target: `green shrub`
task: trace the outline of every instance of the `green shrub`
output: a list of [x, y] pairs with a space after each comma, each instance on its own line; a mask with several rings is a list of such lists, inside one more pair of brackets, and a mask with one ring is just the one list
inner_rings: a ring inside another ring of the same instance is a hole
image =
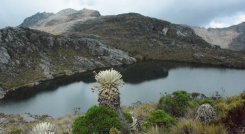
[[183, 91], [176, 91], [171, 94], [166, 95], [160, 98], [158, 106], [158, 108], [162, 109], [168, 113], [176, 117], [179, 117], [184, 116], [184, 115], [186, 112], [189, 105], [189, 102], [191, 99], [190, 95], [187, 92]]
[[151, 112], [149, 116], [146, 121], [146, 125], [149, 126], [155, 126], [164, 127], [162, 126], [168, 127], [174, 124], [175, 124], [175, 119], [166, 113], [162, 110], [156, 110], [152, 112]]
[[124, 112], [124, 114], [123, 112], [124, 116], [129, 123], [132, 123], [133, 121], [133, 119], [130, 113]]
[[112, 127], [116, 128], [120, 130], [122, 126], [119, 118], [117, 114], [117, 113], [112, 110], [106, 108], [102, 106], [94, 106], [90, 108], [85, 115], [78, 118], [74, 121], [72, 130], [73, 134], [82, 134], [97, 133], [101, 134], [102, 133], [109, 133], [109, 131]]

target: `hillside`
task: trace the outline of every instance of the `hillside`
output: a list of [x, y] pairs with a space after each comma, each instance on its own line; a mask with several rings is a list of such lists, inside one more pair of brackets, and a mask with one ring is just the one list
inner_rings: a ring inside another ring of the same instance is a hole
[[85, 37], [73, 38], [62, 36], [55, 36], [50, 34], [27, 28], [6, 28], [0, 30], [0, 98], [4, 97], [5, 93], [11, 90], [14, 90], [21, 87], [27, 86], [31, 87], [32, 86], [37, 85], [41, 82], [47, 80], [52, 79], [59, 76], [70, 75], [87, 71], [88, 70], [92, 70], [97, 68], [108, 67], [117, 65], [130, 64], [134, 63], [136, 60], [132, 57], [131, 57], [126, 53], [122, 51], [109, 46], [95, 39]]
[[198, 35], [211, 44], [220, 46], [222, 48], [234, 50], [238, 51], [243, 50], [245, 50], [245, 22], [235, 25], [225, 28], [208, 28], [208, 29], [197, 27], [193, 27], [193, 29], [197, 35]]
[[206, 42], [200, 37], [196, 35], [192, 29], [186, 26], [173, 24], [169, 22], [143, 16], [139, 14], [130, 13], [128, 14], [124, 14], [112, 16], [105, 16], [99, 17], [95, 19], [84, 22], [78, 23], [71, 28], [66, 34], [70, 34], [74, 33], [96, 35], [98, 39], [107, 44], [114, 47], [129, 52], [133, 56], [141, 60], [155, 60], [176, 61], [189, 62], [219, 65], [234, 67], [242, 67], [244, 63], [244, 54], [221, 49], [215, 45], [211, 45]]

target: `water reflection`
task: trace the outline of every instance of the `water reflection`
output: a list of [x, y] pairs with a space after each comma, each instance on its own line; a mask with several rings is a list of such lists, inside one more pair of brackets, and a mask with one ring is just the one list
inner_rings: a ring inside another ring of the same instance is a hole
[[[185, 90], [188, 92], [197, 92], [202, 93], [208, 96], [212, 96], [217, 91], [224, 96], [228, 96], [237, 95], [245, 90], [245, 70], [241, 70], [218, 68], [179, 66], [168, 64], [150, 64], [142, 63], [136, 65], [117, 68], [123, 75], [126, 82], [125, 86], [121, 90], [121, 99], [122, 105], [129, 105], [137, 101], [148, 102], [157, 102], [161, 95], [165, 92], [170, 93], [177, 90]], [[46, 91], [33, 95], [27, 99], [20, 100], [16, 102], [6, 101], [0, 105], [0, 112], [13, 113], [24, 113], [29, 112], [35, 114], [47, 114], [58, 117], [70, 113], [74, 113], [73, 108], [80, 107], [80, 112], [84, 112], [93, 105], [97, 104], [97, 94], [92, 92], [90, 90], [94, 83], [92, 79], [93, 75], [84, 76], [79, 75], [78, 79], [91, 77], [85, 82], [75, 82], [62, 86], [57, 84], [58, 87], [54, 89]]]

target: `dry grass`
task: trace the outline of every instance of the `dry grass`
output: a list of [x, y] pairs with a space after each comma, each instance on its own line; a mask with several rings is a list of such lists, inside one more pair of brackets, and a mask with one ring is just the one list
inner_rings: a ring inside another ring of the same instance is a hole
[[228, 98], [224, 98], [219, 101], [215, 106], [216, 109], [218, 110], [221, 117], [225, 117], [229, 114], [228, 113], [233, 111], [244, 106], [245, 102], [245, 99], [243, 98], [243, 94], [239, 95], [241, 96], [233, 96]]
[[55, 119], [54, 119], [47, 117], [41, 118], [34, 121], [28, 122], [24, 120], [23, 119], [20, 115], [4, 115], [5, 120], [6, 118], [6, 123], [2, 124], [1, 124], [4, 134], [28, 134], [37, 123], [44, 122], [49, 122], [53, 124], [54, 124], [57, 129], [59, 134], [72, 134], [71, 129], [72, 131], [72, 124], [74, 120], [74, 119], [78, 117], [78, 115], [66, 115], [66, 116]]
[[170, 132], [168, 133], [175, 134], [227, 134], [227, 132], [223, 125], [219, 124], [202, 124], [201, 122], [192, 120], [193, 119], [180, 119], [177, 124], [171, 128]]
[[228, 134], [226, 130], [223, 125], [219, 124], [205, 124], [207, 125], [200, 123], [202, 122], [195, 121], [191, 119], [180, 119], [176, 125], [177, 126], [172, 126], [172, 127], [168, 129], [166, 128], [162, 128], [152, 127], [146, 130], [147, 131], [143, 133], [145, 134]]
[[58, 128], [58, 133], [61, 134], [72, 134], [72, 126], [73, 122], [78, 116], [71, 115], [67, 115], [67, 116], [59, 118], [56, 119], [51, 122]]
[[140, 104], [139, 106], [133, 107], [127, 107], [123, 110], [128, 113], [132, 113], [134, 115], [132, 116], [139, 117], [145, 118], [149, 116], [150, 112], [151, 112], [157, 108], [157, 104], [151, 103], [148, 103], [144, 104]]

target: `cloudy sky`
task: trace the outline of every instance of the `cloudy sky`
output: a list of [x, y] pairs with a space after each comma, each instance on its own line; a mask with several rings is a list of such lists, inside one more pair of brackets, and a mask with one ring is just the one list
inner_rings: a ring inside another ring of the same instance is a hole
[[1, 0], [0, 5], [0, 28], [8, 26], [16, 26], [20, 24], [25, 18], [30, 16], [38, 12], [51, 12], [55, 13], [61, 10], [66, 8], [81, 9], [86, 8], [98, 10], [103, 15], [111, 15], [130, 12], [136, 12], [144, 15], [153, 17], [169, 21], [174, 23], [192, 25], [192, 26], [213, 27], [225, 27], [239, 23], [245, 21], [245, 0]]

